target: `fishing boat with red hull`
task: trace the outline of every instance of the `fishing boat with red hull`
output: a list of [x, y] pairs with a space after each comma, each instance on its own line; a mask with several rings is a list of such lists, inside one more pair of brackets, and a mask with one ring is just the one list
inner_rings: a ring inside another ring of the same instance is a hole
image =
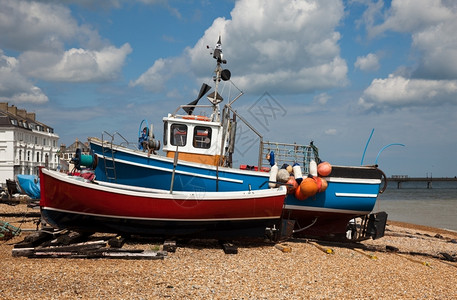
[[146, 235], [159, 237], [191, 237], [224, 239], [228, 238], [261, 237], [265, 234], [265, 228], [277, 226], [280, 222], [286, 191], [285, 186], [274, 189], [236, 192], [179, 192], [129, 187], [113, 184], [108, 186], [87, 180], [81, 177], [64, 174], [42, 168], [40, 172], [40, 179], [41, 197], [40, 204], [42, 216], [47, 223], [56, 228], [64, 228], [90, 232], [112, 232], [122, 234]]

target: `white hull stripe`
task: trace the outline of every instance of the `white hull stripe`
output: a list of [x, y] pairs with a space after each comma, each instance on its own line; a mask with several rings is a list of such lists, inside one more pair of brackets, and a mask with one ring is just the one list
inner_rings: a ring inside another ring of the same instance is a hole
[[[224, 181], [243, 184], [243, 180], [239, 180], [230, 178], [222, 177], [218, 177], [209, 175], [205, 175], [197, 173], [175, 170], [175, 173], [178, 174], [192, 176], [203, 178], [207, 178], [208, 179]], [[125, 164], [130, 165], [157, 170], [164, 172], [167, 172], [172, 173], [173, 171], [172, 169], [153, 166], [141, 164], [139, 163], [128, 161], [120, 159], [115, 159], [115, 162], [119, 162]], [[104, 157], [102, 155], [96, 154], [98, 157], [109, 160], [113, 160], [112, 158]]]
[[197, 219], [187, 219], [157, 218], [152, 218], [138, 217], [124, 216], [110, 215], [89, 213], [67, 210], [60, 209], [49, 207], [42, 207], [43, 210], [55, 211], [65, 213], [84, 215], [97, 217], [101, 217], [117, 219], [145, 220], [148, 221], [166, 221], [189, 222], [200, 222], [223, 221], [235, 221], [252, 220], [273, 219], [277, 219], [281, 217], [279, 216], [251, 217], [241, 218], [219, 218]]
[[348, 214], [358, 214], [363, 215], [368, 214], [372, 211], [360, 211], [352, 210], [336, 209], [317, 207], [308, 206], [292, 205], [285, 205], [285, 209], [301, 211], [305, 211], [314, 212], [312, 211], [319, 212], [335, 213]]
[[335, 196], [338, 197], [349, 197], [366, 198], [377, 198], [377, 194], [367, 194], [349, 193], [335, 193]]
[[330, 182], [343, 183], [354, 183], [373, 184], [379, 184], [381, 183], [381, 179], [371, 179], [355, 178], [351, 178], [333, 177], [325, 177], [326, 180]]

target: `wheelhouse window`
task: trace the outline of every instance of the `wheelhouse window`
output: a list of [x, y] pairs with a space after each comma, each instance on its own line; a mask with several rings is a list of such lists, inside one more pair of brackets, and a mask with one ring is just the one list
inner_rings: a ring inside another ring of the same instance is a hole
[[168, 122], [164, 122], [163, 140], [163, 144], [166, 145], [167, 145], [168, 141]]
[[183, 124], [172, 124], [171, 127], [170, 143], [174, 146], [184, 146], [186, 145], [187, 135], [187, 126]]
[[210, 148], [211, 144], [211, 134], [212, 132], [210, 127], [202, 126], [196, 126], [194, 129], [193, 142], [193, 146], [196, 148], [202, 148], [206, 149]]

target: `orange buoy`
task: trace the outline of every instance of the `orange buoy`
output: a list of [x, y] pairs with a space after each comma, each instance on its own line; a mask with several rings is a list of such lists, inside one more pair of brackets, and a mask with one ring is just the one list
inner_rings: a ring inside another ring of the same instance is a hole
[[331, 171], [332, 171], [332, 167], [330, 163], [326, 162], [323, 162], [319, 164], [317, 168], [318, 174], [323, 177], [330, 175]]
[[313, 179], [316, 183], [318, 190], [319, 193], [321, 191], [322, 183], [322, 179], [319, 177], [315, 176], [314, 178], [313, 176]]
[[320, 192], [324, 192], [327, 188], [328, 186], [328, 182], [323, 178], [321, 178], [321, 187]]
[[307, 198], [313, 196], [318, 192], [318, 188], [316, 183], [313, 178], [309, 177], [308, 177], [304, 179], [303, 180], [300, 185], [300, 190], [304, 197], [305, 196]]
[[290, 176], [289, 179], [286, 184], [287, 184], [287, 190], [288, 194], [294, 194], [298, 186], [298, 184], [295, 179], [294, 176]]
[[300, 184], [299, 186], [298, 184], [294, 194], [295, 198], [299, 200], [305, 200], [307, 198], [306, 195], [303, 195], [300, 188]]

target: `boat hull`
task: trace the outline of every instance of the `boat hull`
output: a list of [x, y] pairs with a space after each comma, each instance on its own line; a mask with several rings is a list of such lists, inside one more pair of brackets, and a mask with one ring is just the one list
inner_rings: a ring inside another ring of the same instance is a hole
[[290, 219], [296, 222], [294, 236], [320, 237], [335, 238], [343, 238], [346, 236], [347, 226], [350, 220], [357, 217], [365, 216], [371, 213], [375, 206], [376, 201], [379, 194], [383, 173], [375, 167], [344, 167], [334, 166], [331, 175], [325, 179], [328, 181], [328, 186], [325, 192], [319, 193], [304, 200], [299, 200], [292, 195], [288, 195], [284, 209], [284, 218]]
[[45, 221], [56, 228], [67, 228], [81, 231], [100, 232], [112, 232], [126, 234], [135, 234], [168, 237], [174, 236], [224, 238], [249, 237], [263, 237], [266, 227], [276, 225], [280, 221], [285, 195], [285, 190], [244, 192], [230, 193], [186, 193], [174, 194], [127, 190], [119, 188], [108, 187], [82, 181], [60, 173], [42, 169], [40, 174], [41, 194], [40, 206]]

